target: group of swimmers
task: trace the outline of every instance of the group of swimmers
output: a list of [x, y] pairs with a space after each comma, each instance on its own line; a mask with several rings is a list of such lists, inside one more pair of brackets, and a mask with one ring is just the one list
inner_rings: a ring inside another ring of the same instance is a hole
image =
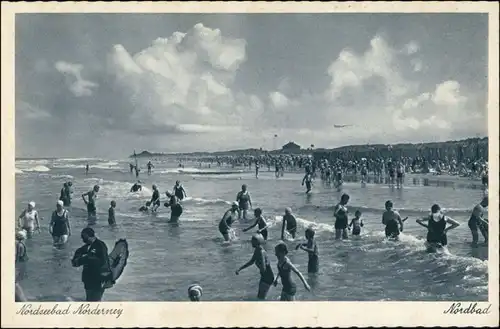
[[[251, 259], [237, 270], [236, 274], [253, 264], [257, 266], [261, 274], [257, 298], [264, 301], [271, 286], [276, 286], [281, 279], [282, 286], [281, 300], [286, 301], [294, 300], [296, 288], [291, 272], [297, 275], [306, 290], [311, 290], [306, 279], [288, 258], [287, 236], [295, 239], [297, 232], [297, 221], [290, 208], [286, 208], [282, 219], [280, 242], [275, 246], [274, 251], [277, 258], [277, 275], [275, 276], [264, 246], [268, 238], [269, 225], [264, 216], [261, 208], [254, 208], [254, 220], [251, 225], [243, 229], [243, 233], [257, 227], [257, 232], [252, 235], [251, 242], [254, 252]], [[430, 252], [447, 247], [447, 232], [459, 226], [458, 222], [443, 213], [439, 205], [435, 204], [431, 207], [430, 215], [416, 221], [420, 225], [427, 229], [426, 246]], [[67, 181], [62, 188], [60, 197], [52, 214], [49, 229], [55, 246], [63, 246], [71, 235], [71, 228], [68, 211], [63, 207], [71, 205], [72, 191], [72, 183]], [[232, 224], [238, 220], [248, 222], [248, 212], [252, 207], [252, 199], [245, 183], [236, 195], [236, 199], [224, 214], [219, 222], [218, 228], [225, 242], [231, 242], [235, 237]], [[349, 211], [347, 206], [351, 197], [347, 194], [342, 194], [339, 203], [333, 208], [335, 239], [349, 239], [348, 231], [352, 230], [352, 236], [360, 236], [364, 225], [361, 212], [357, 209], [349, 222]], [[28, 258], [24, 239], [32, 237], [33, 233], [40, 230], [40, 218], [35, 208], [35, 202], [31, 201], [19, 217], [16, 238], [16, 262], [25, 262]], [[393, 202], [389, 200], [385, 202], [385, 210], [382, 217], [386, 238], [397, 241], [408, 217], [402, 219], [400, 214], [394, 208]], [[486, 195], [480, 204], [476, 205], [469, 220], [468, 225], [473, 235], [473, 244], [477, 246], [480, 231], [487, 244], [488, 238], [488, 220], [483, 218], [484, 208], [488, 207], [488, 199]], [[300, 249], [308, 253], [308, 273], [315, 274], [319, 269], [319, 254], [314, 227], [308, 227], [305, 231], [306, 241], [296, 245], [295, 250]], [[180, 203], [188, 194], [177, 180], [172, 192], [164, 192], [170, 200], [164, 204], [172, 209], [170, 222], [178, 222], [183, 209]], [[92, 190], [81, 196], [87, 207], [89, 225], [96, 220], [96, 199], [101, 186], [95, 185]], [[152, 198], [141, 211], [156, 212], [161, 203], [158, 187], [154, 184]], [[188, 295], [191, 300], [201, 300], [202, 290], [199, 285], [189, 286]], [[116, 224], [114, 209], [117, 203], [113, 200], [108, 211], [108, 222], [111, 226]], [[303, 181], [310, 191], [312, 180], [309, 171]], [[131, 192], [142, 190], [141, 182], [139, 181], [131, 187]]]

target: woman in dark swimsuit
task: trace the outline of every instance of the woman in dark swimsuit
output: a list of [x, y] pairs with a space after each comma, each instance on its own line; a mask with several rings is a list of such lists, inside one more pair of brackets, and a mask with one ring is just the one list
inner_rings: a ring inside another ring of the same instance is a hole
[[275, 254], [278, 259], [278, 275], [273, 282], [274, 286], [277, 286], [279, 277], [280, 278], [283, 286], [280, 299], [282, 301], [294, 301], [296, 292], [296, 285], [292, 279], [291, 272], [295, 273], [303, 283], [306, 290], [310, 291], [310, 287], [304, 277], [296, 268], [290, 261], [286, 256], [288, 253], [287, 245], [282, 242], [275, 246]]
[[56, 210], [52, 214], [51, 221], [49, 227], [49, 232], [52, 236], [54, 245], [62, 245], [66, 243], [68, 238], [71, 234], [71, 230], [68, 217], [68, 213], [63, 207], [63, 201], [59, 200], [57, 202]]
[[181, 184], [179, 180], [177, 180], [173, 189], [173, 193], [181, 202], [187, 195], [187, 194], [185, 190]]
[[335, 225], [334, 223], [335, 231], [335, 239], [348, 239], [347, 226], [348, 228], [348, 211], [346, 206], [350, 198], [348, 194], [343, 194], [341, 197], [340, 203], [335, 206], [334, 214], [335, 220]]
[[[426, 218], [417, 220], [417, 223], [424, 227], [428, 229], [426, 244], [429, 251], [447, 246], [447, 232], [459, 226], [459, 223], [441, 213], [441, 209], [439, 205], [435, 204], [431, 207], [431, 215]], [[447, 229], [446, 226], [447, 223], [451, 225]]]
[[259, 233], [263, 236], [264, 240], [267, 240], [268, 234], [267, 225], [266, 221], [262, 215], [262, 209], [258, 208], [254, 210], [255, 222], [251, 226], [241, 231], [245, 232], [249, 230], [258, 225], [258, 229], [257, 233]]
[[259, 283], [259, 288], [257, 298], [260, 300], [265, 300], [268, 292], [274, 280], [274, 274], [268, 258], [267, 254], [265, 250], [262, 246], [265, 242], [263, 237], [259, 234], [254, 234], [251, 239], [252, 247], [255, 249], [251, 260], [239, 268], [235, 273], [238, 275], [240, 271], [254, 264], [256, 265], [260, 272], [261, 277]]

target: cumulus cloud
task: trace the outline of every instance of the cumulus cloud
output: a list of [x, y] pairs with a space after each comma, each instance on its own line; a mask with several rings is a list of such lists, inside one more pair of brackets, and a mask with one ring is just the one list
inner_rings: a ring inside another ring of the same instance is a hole
[[397, 97], [404, 95], [408, 92], [410, 84], [402, 78], [401, 74], [398, 69], [397, 57], [398, 53], [396, 49], [390, 46], [385, 39], [380, 36], [375, 36], [370, 42], [370, 47], [365, 53], [360, 55], [347, 48], [341, 51], [337, 59], [332, 63], [328, 69], [328, 73], [332, 79], [330, 87], [327, 93], [330, 100], [335, 100], [348, 88], [355, 88], [362, 87], [363, 83], [374, 77], [381, 78], [385, 84], [385, 88], [386, 96], [390, 98]]
[[226, 126], [243, 125], [245, 120], [256, 118], [263, 109], [261, 100], [256, 96], [233, 91], [234, 79], [239, 67], [246, 59], [246, 42], [241, 39], [233, 39], [222, 36], [220, 30], [206, 27], [202, 24], [197, 24], [185, 33], [176, 32], [167, 38], [158, 38], [147, 48], [135, 54], [131, 54], [121, 45], [115, 45], [110, 56], [110, 71], [115, 78], [115, 82], [123, 92], [130, 104], [129, 112], [134, 125], [138, 123], [162, 125], [186, 125], [183, 127], [199, 127], [193, 130], [189, 128], [185, 131], [201, 132], [217, 130], [208, 128], [200, 129], [201, 125], [210, 126]]
[[57, 61], [55, 65], [56, 70], [65, 75], [69, 90], [77, 97], [90, 96], [93, 94], [93, 88], [98, 87], [98, 84], [88, 80], [82, 79], [81, 73], [83, 69], [83, 65], [79, 64], [70, 63], [62, 61]]
[[422, 71], [423, 67], [423, 62], [419, 59], [412, 59], [411, 62], [412, 67], [414, 72], [418, 72]]
[[410, 42], [404, 46], [403, 51], [404, 53], [408, 55], [412, 55], [418, 52], [419, 50], [419, 46], [417, 42], [416, 41], [412, 41]]
[[280, 92], [274, 91], [269, 94], [269, 97], [272, 104], [275, 108], [281, 108], [285, 107], [289, 104], [289, 100], [288, 99], [285, 95]]
[[460, 84], [456, 81], [446, 81], [436, 86], [436, 89], [432, 98], [434, 103], [437, 105], [450, 106], [457, 106], [465, 102], [468, 99], [460, 94]]

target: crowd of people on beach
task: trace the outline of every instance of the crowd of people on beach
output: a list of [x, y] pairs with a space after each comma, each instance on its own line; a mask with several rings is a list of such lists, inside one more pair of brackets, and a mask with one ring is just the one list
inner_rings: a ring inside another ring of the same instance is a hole
[[[343, 184], [343, 175], [358, 175], [362, 184], [366, 182], [367, 174], [388, 176], [389, 183], [401, 187], [405, 173], [418, 172], [429, 172], [430, 168], [453, 172], [465, 165], [465, 170], [470, 170], [464, 163], [458, 164], [452, 160], [446, 162], [423, 159], [401, 158], [397, 159], [363, 158], [356, 160], [332, 159], [325, 158], [315, 159], [306, 155], [283, 155], [256, 157], [249, 156], [227, 157], [216, 157], [205, 161], [221, 166], [226, 165], [254, 166], [257, 179], [260, 166], [275, 167], [276, 178], [282, 177], [285, 170], [305, 170], [302, 185], [306, 184], [306, 193], [310, 193], [314, 179], [320, 179], [327, 184], [333, 183], [340, 190]], [[261, 271], [257, 298], [264, 301], [271, 286], [276, 286], [281, 280], [282, 290], [280, 300], [285, 301], [294, 300], [297, 288], [292, 273], [298, 277], [307, 291], [311, 289], [304, 276], [288, 258], [289, 242], [295, 240], [299, 232], [297, 220], [290, 207], [286, 208], [282, 220], [280, 242], [273, 248], [277, 259], [277, 275], [273, 270], [265, 247], [268, 237], [269, 223], [260, 207], [255, 209], [247, 185], [243, 184], [234, 201], [218, 223], [218, 229], [224, 240], [224, 244], [230, 244], [236, 237], [232, 224], [238, 222], [251, 224], [243, 232], [257, 228], [250, 241], [254, 251], [250, 260], [235, 271], [236, 275], [253, 264]], [[102, 240], [98, 239], [92, 226], [97, 222], [97, 201], [101, 186], [95, 185], [91, 190], [80, 195], [87, 208], [87, 226], [80, 233], [84, 245], [76, 251], [71, 264], [76, 267], [83, 266], [82, 277], [87, 301], [100, 301], [105, 290], [114, 286], [116, 279], [111, 273], [113, 265], [109, 263], [107, 246]], [[69, 209], [73, 203], [73, 182], [65, 182], [61, 190], [49, 223], [49, 232], [56, 248], [64, 247], [72, 233]], [[426, 245], [429, 253], [447, 249], [447, 232], [459, 226], [457, 221], [444, 214], [438, 204], [430, 206], [430, 215], [415, 222], [427, 229]], [[333, 211], [335, 239], [346, 239], [360, 236], [364, 225], [361, 210], [353, 210], [354, 216], [349, 219], [351, 212], [347, 207], [351, 197], [344, 192]], [[34, 201], [30, 201], [18, 218], [16, 237], [16, 265], [28, 262], [28, 252], [24, 241], [33, 237], [35, 232], [41, 232], [41, 221]], [[397, 241], [408, 217], [402, 218], [391, 200], [386, 200], [384, 206], [385, 210], [382, 216], [382, 223], [387, 239]], [[474, 207], [468, 223], [472, 236], [472, 244], [477, 247], [480, 232], [488, 243], [488, 220], [483, 216], [488, 204], [488, 197], [486, 192], [480, 203]], [[163, 205], [172, 211], [168, 223], [175, 224], [180, 223], [183, 210], [182, 201], [188, 195], [180, 181], [176, 181], [172, 190], [164, 192], [167, 200]], [[308, 273], [315, 276], [319, 268], [319, 255], [314, 226], [304, 228], [305, 241], [295, 245], [296, 250], [303, 250], [309, 254]], [[152, 184], [152, 198], [137, 210], [146, 214], [153, 214], [159, 211], [161, 204], [161, 193], [157, 185]], [[483, 185], [487, 188], [487, 163], [479, 158], [470, 169], [474, 174], [483, 176]], [[203, 291], [200, 284], [193, 284], [188, 287], [188, 295], [191, 301], [200, 301]], [[116, 200], [111, 200], [108, 212], [108, 223], [112, 226], [118, 223], [115, 216]], [[18, 281], [18, 272], [16, 269], [16, 300], [26, 300]], [[131, 186], [130, 193], [142, 191], [142, 182], [138, 180]], [[140, 170], [137, 165], [130, 164], [130, 170], [138, 179]], [[150, 160], [147, 166], [150, 176], [154, 167]], [[253, 208], [253, 220], [249, 213]], [[89, 169], [87, 164], [86, 175]]]

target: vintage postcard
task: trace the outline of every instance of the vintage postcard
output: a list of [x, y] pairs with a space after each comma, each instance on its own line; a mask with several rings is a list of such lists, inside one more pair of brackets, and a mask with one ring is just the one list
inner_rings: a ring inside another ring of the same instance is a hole
[[485, 2], [376, 2], [314, 3], [218, 2], [2, 3], [1, 29], [2, 239], [2, 327], [241, 327], [496, 326], [499, 320], [498, 223], [499, 5]]

